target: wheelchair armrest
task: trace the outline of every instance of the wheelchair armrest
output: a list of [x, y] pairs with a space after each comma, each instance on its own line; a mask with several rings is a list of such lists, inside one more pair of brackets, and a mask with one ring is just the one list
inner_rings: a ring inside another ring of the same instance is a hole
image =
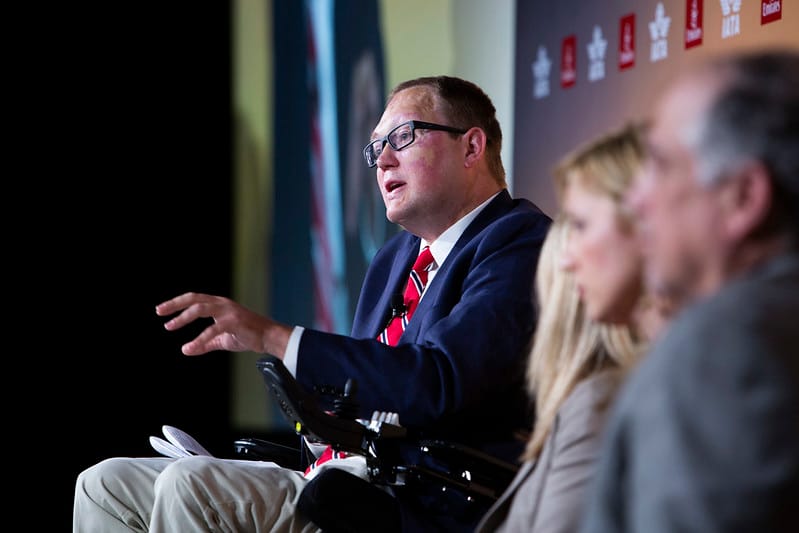
[[280, 466], [294, 470], [303, 470], [307, 465], [307, 461], [302, 450], [300, 449], [257, 438], [241, 438], [234, 441], [234, 451], [239, 458], [250, 460], [269, 461], [276, 463]]
[[377, 438], [403, 438], [406, 433], [405, 428], [384, 423], [379, 430], [370, 429], [357, 421], [335, 416], [323, 410], [314, 396], [302, 389], [295, 379], [285, 367], [279, 358], [269, 355], [257, 360], [257, 366], [262, 374], [268, 389], [277, 402], [283, 414], [292, 425], [296, 433], [312, 441], [330, 443], [337, 449], [367, 456], [371, 443]]

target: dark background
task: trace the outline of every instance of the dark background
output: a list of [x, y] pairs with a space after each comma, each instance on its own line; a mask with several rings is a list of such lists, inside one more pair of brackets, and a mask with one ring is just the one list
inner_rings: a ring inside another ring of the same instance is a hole
[[102, 5], [89, 12], [52, 13], [37, 29], [37, 45], [25, 62], [31, 90], [22, 108], [28, 111], [27, 127], [19, 132], [31, 144], [24, 173], [29, 189], [23, 193], [37, 222], [20, 217], [24, 233], [19, 246], [27, 296], [14, 311], [25, 356], [24, 402], [11, 409], [23, 419], [7, 435], [22, 435], [21, 459], [32, 466], [22, 474], [31, 491], [26, 497], [38, 505], [36, 531], [70, 531], [75, 479], [80, 471], [106, 457], [154, 455], [147, 437], [161, 434], [162, 423], [185, 429], [218, 456], [232, 455], [233, 432], [229, 418], [231, 354], [217, 352], [198, 357], [183, 357], [179, 346], [199, 333], [204, 323], [176, 332], [165, 332], [154, 305], [188, 290], [230, 295], [232, 235], [231, 13], [227, 1], [141, 8]]

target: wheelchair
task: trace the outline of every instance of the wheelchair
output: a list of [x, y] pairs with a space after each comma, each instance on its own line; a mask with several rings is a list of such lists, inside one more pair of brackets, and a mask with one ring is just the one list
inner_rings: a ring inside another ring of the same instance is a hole
[[392, 493], [408, 489], [428, 494], [447, 494], [448, 501], [456, 503], [453, 512], [482, 514], [502, 493], [512, 480], [520, 466], [465, 445], [436, 438], [429, 438], [400, 425], [357, 419], [357, 383], [349, 379], [342, 389], [327, 387], [319, 391], [307, 392], [287, 370], [279, 358], [269, 355], [258, 359], [257, 366], [270, 394], [296, 434], [300, 436], [300, 446], [296, 449], [260, 439], [242, 438], [234, 442], [235, 453], [242, 458], [273, 461], [284, 467], [301, 470], [314, 460], [305, 443], [330, 444], [334, 450], [365, 458], [367, 476], [365, 480], [335, 468], [329, 468], [309, 482], [300, 497], [299, 509], [326, 532], [373, 530], [374, 524], [359, 522], [357, 516], [340, 512], [345, 493], [350, 502], [354, 493], [362, 506], [371, 506], [372, 510], [383, 508], [387, 514], [395, 513]]

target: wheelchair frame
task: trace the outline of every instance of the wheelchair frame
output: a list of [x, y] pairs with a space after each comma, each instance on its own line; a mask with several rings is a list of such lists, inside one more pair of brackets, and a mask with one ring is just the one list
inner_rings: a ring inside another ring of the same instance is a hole
[[[334, 449], [365, 457], [370, 483], [392, 487], [421, 483], [438, 485], [441, 490], [458, 489], [468, 501], [478, 500], [489, 504], [499, 497], [514, 477], [519, 467], [466, 445], [416, 434], [404, 427], [387, 423], [368, 423], [354, 419], [355, 396], [357, 385], [348, 380], [343, 394], [337, 394], [334, 413], [321, 408], [319, 396], [305, 391], [288, 371], [279, 358], [269, 355], [257, 360], [257, 366], [271, 395], [296, 433], [311, 442], [331, 444]], [[253, 459], [275, 460], [275, 451], [285, 459], [290, 457], [285, 447], [278, 445], [273, 450], [270, 443], [253, 439], [241, 439], [235, 442], [236, 451], [240, 456]], [[405, 459], [412, 448], [421, 460], [409, 462]]]

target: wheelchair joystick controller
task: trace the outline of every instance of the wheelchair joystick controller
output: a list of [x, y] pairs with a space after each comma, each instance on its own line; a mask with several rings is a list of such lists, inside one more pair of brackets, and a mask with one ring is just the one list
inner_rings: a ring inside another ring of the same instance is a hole
[[343, 394], [334, 399], [333, 404], [333, 413], [339, 418], [350, 420], [355, 420], [358, 414], [359, 406], [355, 398], [357, 391], [357, 382], [351, 378], [348, 378], [345, 385]]

